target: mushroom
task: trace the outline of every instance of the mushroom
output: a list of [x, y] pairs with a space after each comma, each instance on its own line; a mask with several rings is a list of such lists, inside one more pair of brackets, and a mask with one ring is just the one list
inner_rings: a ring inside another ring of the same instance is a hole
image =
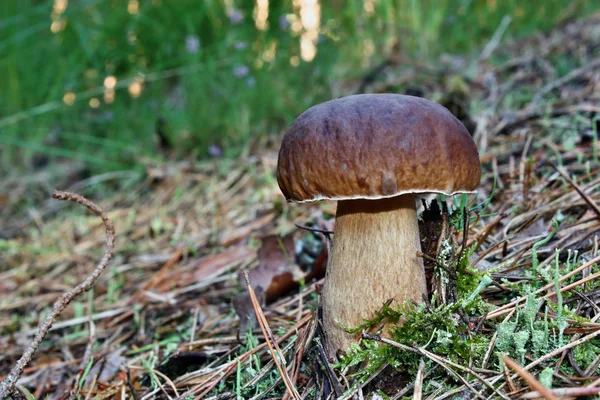
[[415, 195], [426, 193], [451, 194], [472, 192], [479, 184], [481, 171], [478, 151], [469, 133], [459, 120], [441, 105], [418, 97], [393, 94], [364, 94], [340, 98], [313, 106], [298, 117], [285, 133], [278, 158], [277, 175], [278, 184], [288, 202], [310, 202], [326, 199], [338, 201], [333, 242], [322, 295], [323, 321], [326, 339], [325, 350], [332, 357], [358, 339], [358, 334], [351, 335], [344, 329], [358, 326], [391, 298], [398, 306], [406, 301], [421, 302], [427, 291], [423, 262], [417, 255], [420, 245]]

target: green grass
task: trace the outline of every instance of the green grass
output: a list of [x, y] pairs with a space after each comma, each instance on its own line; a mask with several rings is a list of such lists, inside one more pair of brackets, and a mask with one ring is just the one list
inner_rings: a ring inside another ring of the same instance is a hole
[[[568, 18], [588, 13], [599, 6], [592, 0], [550, 0], [539, 2], [476, 0], [397, 0], [322, 2], [316, 57], [310, 62], [301, 60], [300, 32], [293, 32], [294, 22], [300, 15], [290, 1], [270, 0], [266, 30], [257, 30], [253, 16], [254, 2], [214, 0], [139, 0], [137, 12], [132, 1], [102, 0], [71, 0], [65, 10], [53, 10], [54, 1], [4, 0], [0, 6], [0, 149], [0, 170], [30, 168], [36, 163], [66, 158], [83, 161], [97, 172], [130, 167], [146, 157], [157, 157], [157, 129], [164, 133], [178, 156], [207, 157], [209, 146], [218, 146], [226, 156], [235, 155], [254, 138], [277, 135], [300, 113], [312, 104], [349, 93], [353, 88], [339, 84], [360, 77], [369, 67], [378, 64], [394, 47], [407, 56], [424, 60], [433, 59], [443, 53], [476, 55], [494, 33], [506, 15], [512, 18], [504, 37], [515, 37], [546, 29]], [[105, 101], [105, 79], [109, 75], [117, 78], [113, 102]], [[136, 85], [143, 85], [139, 98], [129, 94]], [[50, 31], [53, 20], [56, 33]]]

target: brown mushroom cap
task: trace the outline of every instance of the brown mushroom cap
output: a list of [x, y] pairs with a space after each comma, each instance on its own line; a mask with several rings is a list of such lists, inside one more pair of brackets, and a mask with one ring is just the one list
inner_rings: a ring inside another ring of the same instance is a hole
[[281, 190], [288, 201], [303, 202], [320, 200], [373, 199], [386, 198], [408, 193], [438, 193], [451, 194], [471, 192], [479, 185], [481, 168], [477, 149], [469, 133], [459, 120], [441, 105], [418, 97], [394, 94], [364, 94], [340, 98], [314, 106], [299, 116], [286, 132], [279, 152], [277, 178]]

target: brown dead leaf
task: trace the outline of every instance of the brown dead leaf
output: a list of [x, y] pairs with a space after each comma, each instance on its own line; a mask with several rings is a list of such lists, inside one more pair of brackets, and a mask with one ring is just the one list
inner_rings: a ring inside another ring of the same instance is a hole
[[[248, 273], [250, 283], [253, 288], [261, 305], [265, 304], [267, 300], [271, 301], [298, 284], [298, 280], [303, 276], [302, 272], [295, 264], [295, 242], [292, 234], [284, 237], [273, 235], [267, 236], [262, 239], [262, 244], [257, 254], [259, 263], [258, 267]], [[233, 306], [240, 319], [238, 338], [242, 337], [249, 328], [256, 326], [257, 320], [248, 293], [244, 292], [233, 299]], [[241, 285], [244, 285], [244, 279], [241, 273], [238, 277]]]
[[231, 248], [219, 254], [208, 256], [193, 264], [194, 274], [193, 279], [198, 282], [213, 276], [218, 273], [223, 269], [229, 266], [253, 255], [255, 253], [246, 246], [242, 245]]
[[[311, 269], [305, 272], [295, 262], [296, 250], [296, 243], [292, 233], [284, 237], [273, 235], [267, 236], [262, 239], [262, 244], [257, 254], [259, 265], [248, 273], [250, 283], [255, 290], [257, 297], [262, 305], [272, 302], [287, 292], [299, 286], [301, 280], [319, 279], [324, 275], [327, 262], [327, 253], [326, 246], [323, 246], [323, 250], [314, 262]], [[248, 323], [255, 327], [256, 318], [247, 293], [242, 293], [233, 300], [233, 305], [240, 319], [239, 334], [241, 338], [249, 327]], [[241, 284], [244, 285], [242, 274], [238, 277]]]
[[170, 291], [176, 284], [182, 287], [193, 282], [199, 282], [216, 276], [233, 264], [240, 262], [249, 257], [253, 256], [254, 251], [243, 245], [231, 247], [221, 253], [210, 255], [188, 263], [178, 269], [173, 271], [166, 276], [161, 281], [154, 289], [158, 293], [164, 293]]
[[262, 240], [262, 244], [257, 255], [259, 263], [258, 267], [248, 272], [250, 281], [253, 288], [262, 287], [265, 292], [267, 301], [271, 301], [296, 285], [304, 274], [295, 263], [295, 242], [292, 234], [282, 237], [275, 235], [266, 236]]

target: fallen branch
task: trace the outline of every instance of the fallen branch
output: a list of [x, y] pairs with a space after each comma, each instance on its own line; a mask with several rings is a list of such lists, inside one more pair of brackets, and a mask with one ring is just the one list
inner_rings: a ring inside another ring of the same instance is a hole
[[60, 296], [53, 305], [53, 309], [40, 326], [37, 334], [27, 348], [23, 355], [17, 362], [6, 377], [0, 384], [0, 399], [3, 399], [14, 393], [16, 383], [21, 376], [25, 367], [30, 361], [55, 321], [69, 304], [71, 303], [73, 299], [85, 291], [91, 289], [111, 259], [115, 240], [115, 234], [114, 225], [100, 207], [83, 197], [75, 193], [55, 191], [52, 196], [56, 200], [66, 200], [78, 203], [85, 206], [99, 216], [103, 221], [106, 229], [105, 248], [104, 254], [96, 268], [93, 271], [85, 280], [73, 289]]

